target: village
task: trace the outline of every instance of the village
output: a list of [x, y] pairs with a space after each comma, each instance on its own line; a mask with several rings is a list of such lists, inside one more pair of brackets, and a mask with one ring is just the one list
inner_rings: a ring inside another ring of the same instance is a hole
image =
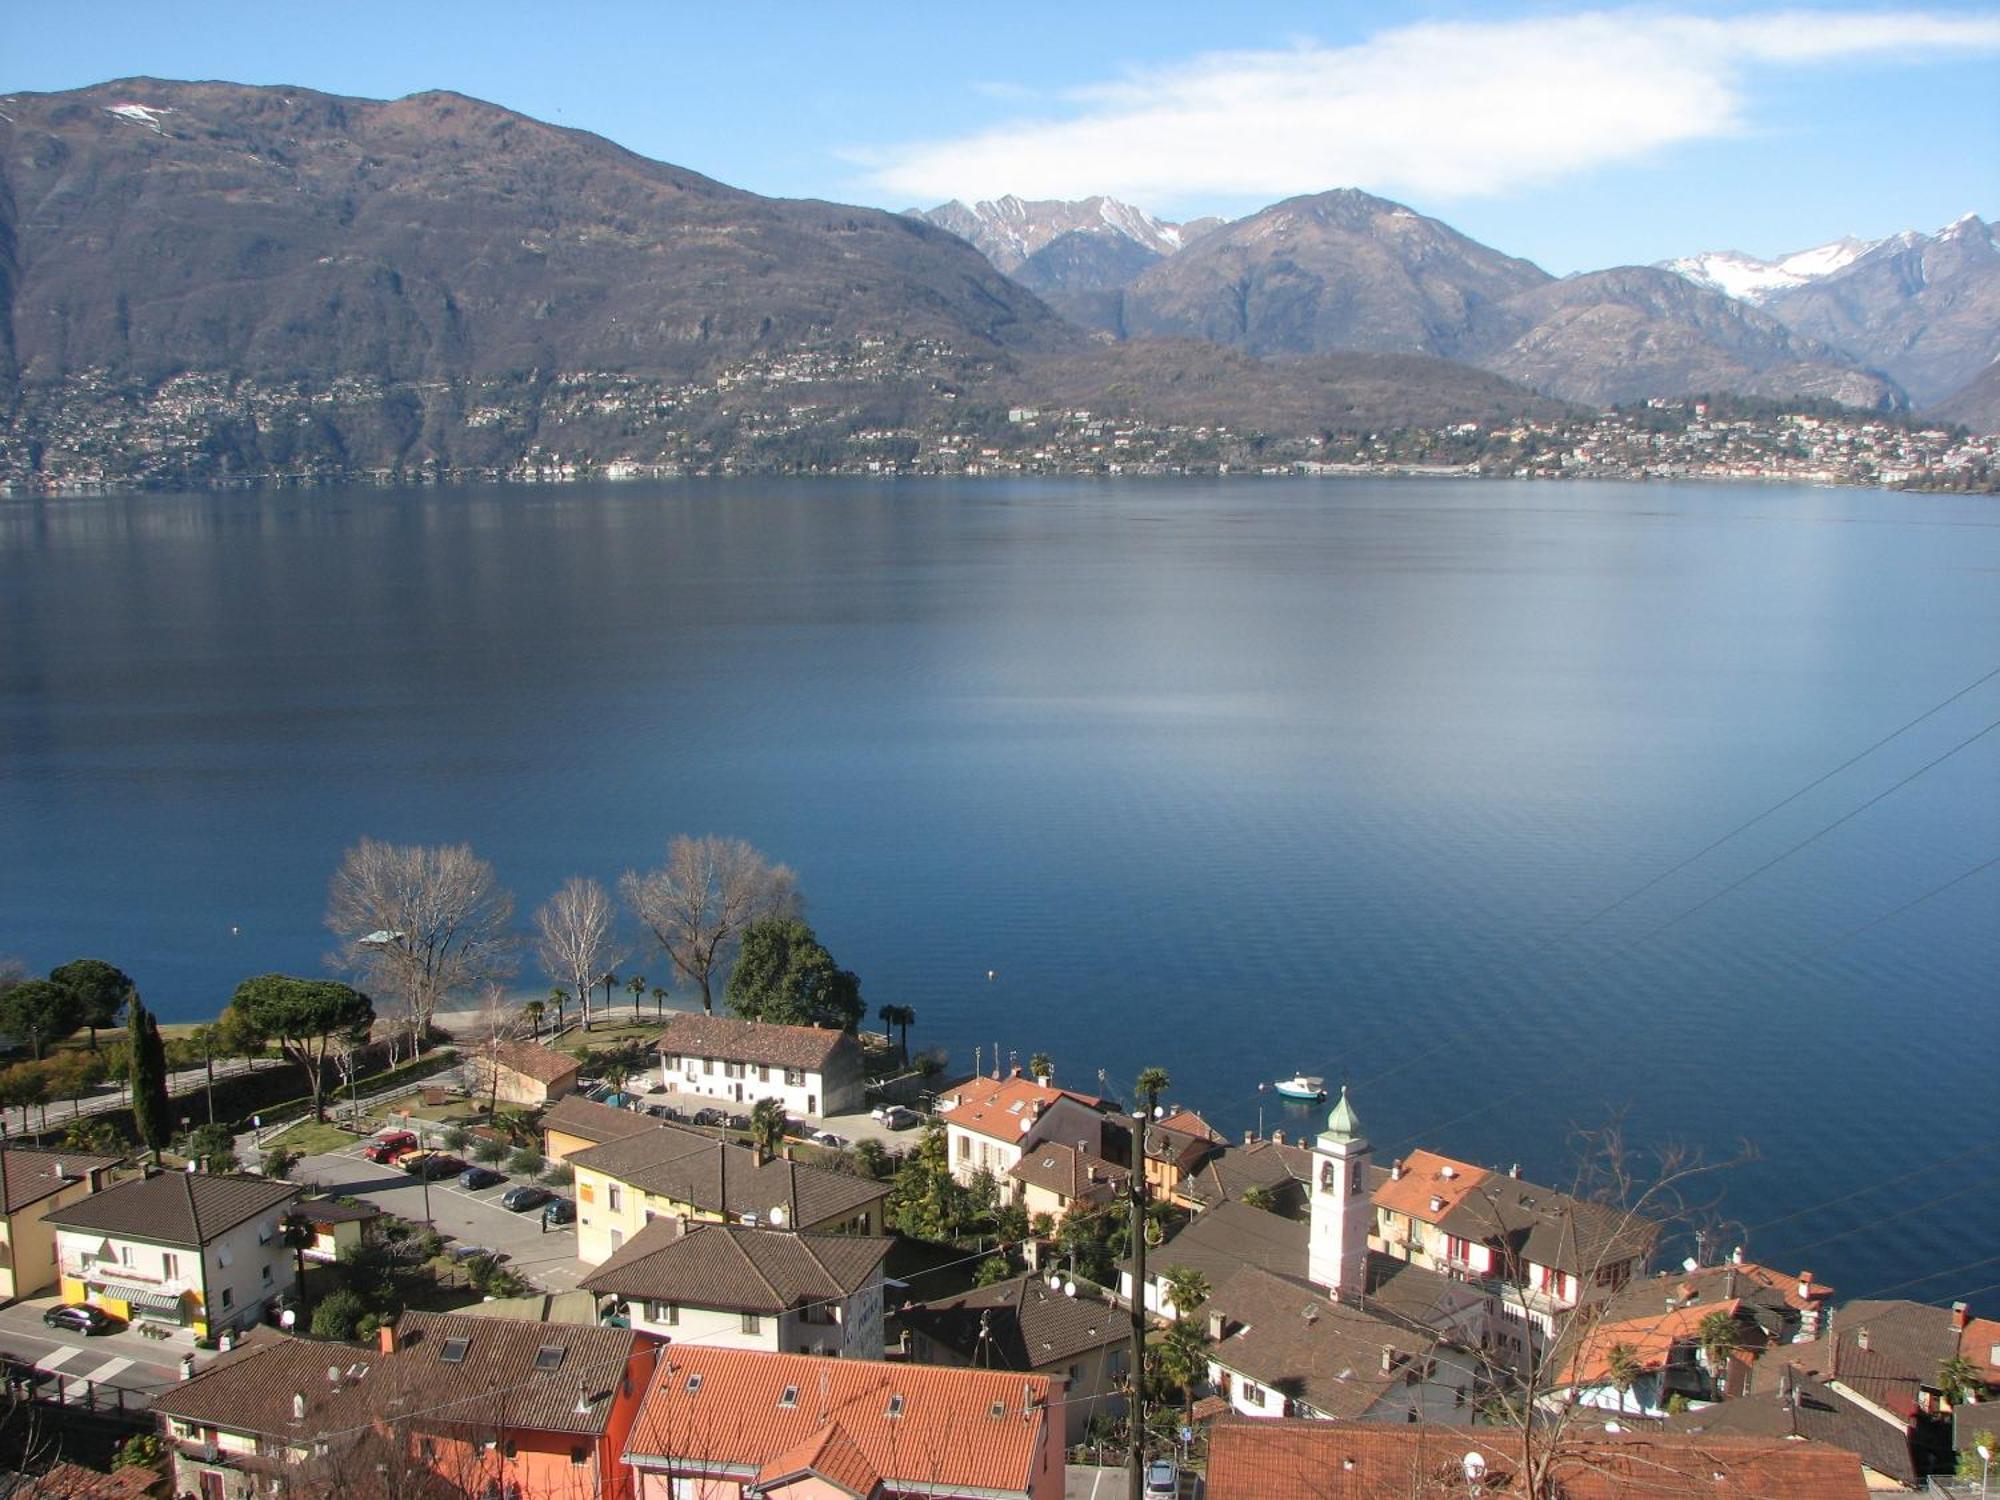
[[885, 1006], [880, 1034], [667, 1009], [635, 985], [629, 1021], [603, 1005], [592, 1031], [537, 1004], [506, 1026], [464, 1025], [379, 1087], [348, 1078], [288, 1125], [275, 1108], [189, 1134], [163, 1166], [117, 1149], [79, 1113], [64, 1144], [8, 1140], [0, 1342], [16, 1406], [78, 1440], [95, 1425], [124, 1440], [110, 1475], [65, 1462], [65, 1493], [244, 1500], [288, 1491], [536, 1500], [540, 1497], [1125, 1495], [1135, 1457], [1145, 1494], [1250, 1497], [1498, 1494], [1857, 1497], [1882, 1492], [1982, 1493], [2000, 1393], [2000, 1323], [1966, 1306], [1842, 1298], [1807, 1267], [1764, 1265], [1730, 1244], [1663, 1266], [1673, 1174], [1619, 1194], [1540, 1185], [1511, 1168], [1414, 1149], [1384, 1160], [1366, 1133], [1367, 1101], [1338, 1090], [1310, 1133], [1224, 1137], [1164, 1072], [1148, 1070], [1124, 1101], [1068, 1086], [1049, 1057], [955, 1075], [908, 1053], [909, 1011]]

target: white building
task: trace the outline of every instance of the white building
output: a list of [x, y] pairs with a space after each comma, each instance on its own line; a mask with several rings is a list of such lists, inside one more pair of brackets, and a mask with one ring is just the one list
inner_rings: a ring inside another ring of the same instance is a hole
[[585, 1290], [619, 1299], [634, 1329], [676, 1342], [706, 1346], [871, 1359], [883, 1358], [883, 1262], [891, 1241], [877, 1237], [794, 1232], [661, 1218], [653, 1220], [580, 1283]]
[[781, 1025], [693, 1013], [673, 1015], [659, 1041], [662, 1085], [669, 1090], [746, 1106], [767, 1098], [779, 1100], [788, 1115], [814, 1119], [860, 1111], [864, 1104], [865, 1072], [859, 1044], [849, 1032], [830, 1029]]
[[301, 1196], [298, 1186], [259, 1177], [189, 1173], [165, 1173], [117, 1185], [52, 1213], [62, 1297], [69, 1302], [91, 1302], [118, 1317], [168, 1323], [211, 1335], [261, 1322], [268, 1299], [296, 1289], [296, 1259], [286, 1240], [284, 1221]]

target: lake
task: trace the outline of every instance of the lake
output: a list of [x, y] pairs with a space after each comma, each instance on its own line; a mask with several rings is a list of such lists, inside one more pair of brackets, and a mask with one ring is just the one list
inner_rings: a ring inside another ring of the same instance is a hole
[[1221, 1128], [1313, 1128], [1257, 1085], [1301, 1070], [1346, 1079], [1381, 1160], [1420, 1144], [1566, 1181], [1570, 1130], [1620, 1116], [1631, 1142], [1754, 1143], [1760, 1159], [1727, 1175], [1731, 1243], [1856, 1295], [1994, 1295], [1999, 1233], [2000, 868], [1999, 734], [2000, 592], [2000, 510], [1991, 501], [1804, 488], [1397, 482], [820, 481], [161, 495], [0, 503], [0, 948], [40, 969], [88, 953], [125, 966], [166, 1019], [211, 1015], [246, 974], [321, 968], [326, 878], [354, 838], [471, 842], [531, 911], [564, 879], [654, 864], [675, 832], [738, 834], [798, 869], [813, 924], [871, 1001], [914, 1006], [913, 1044], [1055, 1058], [1058, 1081], [1122, 1093], [1152, 1063]]

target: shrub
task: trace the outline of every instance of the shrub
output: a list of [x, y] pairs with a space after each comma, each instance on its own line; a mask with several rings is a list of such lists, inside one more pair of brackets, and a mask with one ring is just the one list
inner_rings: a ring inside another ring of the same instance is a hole
[[542, 1174], [542, 1181], [552, 1186], [568, 1186], [574, 1182], [574, 1169], [566, 1162], [555, 1162], [547, 1165]]
[[268, 1148], [262, 1159], [262, 1172], [265, 1177], [280, 1180], [287, 1178], [301, 1158], [301, 1154], [291, 1147], [279, 1145]]
[[976, 1269], [974, 1284], [979, 1287], [989, 1286], [1008, 1279], [1013, 1273], [1011, 1265], [1005, 1256], [996, 1254], [982, 1261]]
[[523, 1147], [513, 1153], [509, 1161], [509, 1166], [512, 1171], [522, 1176], [533, 1177], [539, 1175], [546, 1166], [546, 1160], [540, 1152], [532, 1147]]
[[446, 1149], [456, 1152], [464, 1152], [473, 1140], [472, 1132], [462, 1124], [454, 1124], [443, 1133], [443, 1143]]
[[163, 1455], [161, 1441], [157, 1435], [150, 1433], [142, 1433], [133, 1436], [118, 1448], [113, 1463], [113, 1470], [129, 1467], [143, 1467], [156, 1468], [160, 1465]]
[[508, 1149], [505, 1143], [497, 1139], [481, 1138], [473, 1145], [473, 1155], [479, 1162], [490, 1165], [496, 1164], [508, 1155]]
[[360, 1296], [351, 1291], [339, 1289], [326, 1295], [314, 1310], [310, 1326], [313, 1336], [324, 1339], [351, 1340], [357, 1335], [359, 1321], [369, 1313]]

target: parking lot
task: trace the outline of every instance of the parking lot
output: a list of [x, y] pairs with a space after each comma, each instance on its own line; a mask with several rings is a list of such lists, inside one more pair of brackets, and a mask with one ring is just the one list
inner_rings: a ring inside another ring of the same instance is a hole
[[544, 1228], [540, 1209], [513, 1213], [498, 1201], [514, 1182], [512, 1178], [477, 1192], [465, 1190], [450, 1176], [426, 1183], [391, 1166], [377, 1165], [362, 1158], [359, 1145], [348, 1151], [305, 1158], [294, 1175], [329, 1192], [363, 1198], [411, 1223], [427, 1223], [461, 1245], [473, 1245], [503, 1253], [509, 1265], [545, 1291], [573, 1290], [584, 1271], [577, 1261], [574, 1225]]
[[[920, 1132], [921, 1115], [916, 1122], [900, 1130], [893, 1130], [867, 1112], [817, 1118], [796, 1116], [790, 1117], [790, 1131], [796, 1137], [809, 1139], [814, 1131], [824, 1128], [850, 1144], [864, 1139], [875, 1140], [894, 1153], [912, 1146]], [[647, 1110], [663, 1105], [673, 1108], [689, 1123], [699, 1111], [710, 1110], [746, 1119], [753, 1100], [735, 1102], [719, 1100], [711, 1096], [681, 1093], [656, 1086], [639, 1097]]]

